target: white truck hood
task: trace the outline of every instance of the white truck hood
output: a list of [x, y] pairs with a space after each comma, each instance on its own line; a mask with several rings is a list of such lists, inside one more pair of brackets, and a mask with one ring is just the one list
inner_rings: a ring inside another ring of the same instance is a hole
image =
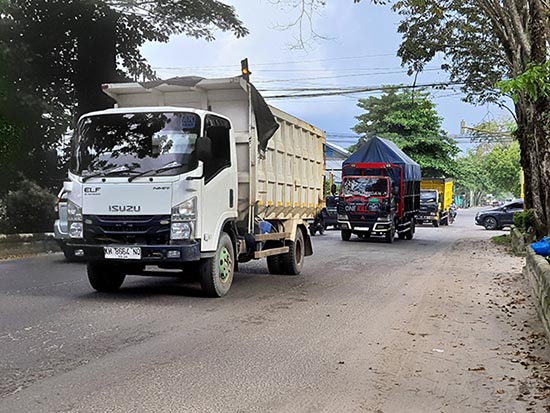
[[82, 199], [83, 203], [82, 208], [84, 215], [170, 215], [172, 202], [172, 183], [133, 183], [117, 183], [85, 184], [83, 187]]

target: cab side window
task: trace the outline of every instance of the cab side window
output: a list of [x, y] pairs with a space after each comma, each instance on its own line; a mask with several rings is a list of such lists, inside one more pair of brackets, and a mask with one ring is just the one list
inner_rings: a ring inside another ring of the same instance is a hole
[[205, 119], [205, 134], [211, 139], [212, 145], [212, 155], [210, 160], [204, 163], [204, 172], [205, 182], [207, 183], [224, 169], [231, 166], [230, 137], [230, 123], [225, 119], [212, 115], [207, 115]]

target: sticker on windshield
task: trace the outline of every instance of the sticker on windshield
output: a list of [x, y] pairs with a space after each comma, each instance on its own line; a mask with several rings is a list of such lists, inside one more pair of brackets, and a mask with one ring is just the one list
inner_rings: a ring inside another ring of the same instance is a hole
[[196, 116], [191, 114], [187, 114], [189, 115], [185, 115], [181, 116], [181, 123], [182, 129], [191, 129], [195, 128], [196, 124]]

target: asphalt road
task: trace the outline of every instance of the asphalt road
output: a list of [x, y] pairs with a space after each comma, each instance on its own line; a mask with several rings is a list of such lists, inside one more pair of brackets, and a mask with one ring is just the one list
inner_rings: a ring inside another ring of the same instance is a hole
[[269, 275], [264, 261], [241, 265], [229, 295], [221, 299], [203, 298], [194, 279], [128, 277], [118, 294], [95, 293], [88, 284], [83, 264], [65, 262], [60, 254], [0, 261], [0, 411], [151, 411], [213, 412], [288, 411], [330, 412], [343, 411], [469, 411], [459, 399], [475, 390], [467, 387], [440, 397], [438, 379], [429, 388], [396, 392], [392, 386], [404, 386], [410, 348], [403, 352], [406, 331], [426, 310], [421, 307], [432, 291], [431, 284], [447, 277], [446, 260], [462, 242], [485, 240], [501, 232], [489, 232], [473, 225], [473, 211], [460, 211], [457, 222], [449, 227], [420, 227], [412, 241], [397, 240], [393, 245], [354, 238], [343, 243], [337, 230], [313, 238], [315, 255], [307, 258], [302, 275], [295, 277]]

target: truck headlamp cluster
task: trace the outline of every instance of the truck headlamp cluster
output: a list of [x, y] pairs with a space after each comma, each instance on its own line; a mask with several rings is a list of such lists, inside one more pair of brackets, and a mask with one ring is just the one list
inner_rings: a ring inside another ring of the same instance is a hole
[[83, 238], [83, 230], [84, 228], [82, 220], [82, 208], [70, 200], [68, 200], [67, 205], [67, 217], [69, 233], [70, 238]]
[[196, 196], [177, 205], [172, 208], [171, 223], [171, 240], [184, 240], [193, 238], [196, 217], [197, 201]]
[[172, 222], [178, 222], [192, 220], [196, 218], [196, 197], [191, 198], [177, 205], [172, 208]]

